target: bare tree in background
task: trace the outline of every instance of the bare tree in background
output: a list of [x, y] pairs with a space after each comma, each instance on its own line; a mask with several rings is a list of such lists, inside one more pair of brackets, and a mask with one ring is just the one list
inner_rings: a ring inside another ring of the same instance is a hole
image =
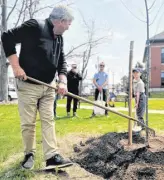
[[121, 78], [121, 85], [123, 89], [124, 92], [128, 92], [129, 91], [128, 88], [128, 77], [129, 76], [125, 75]]
[[115, 89], [116, 87], [116, 91], [119, 92], [121, 89], [121, 83], [117, 83]]
[[[45, 0], [15, 0], [15, 1], [12, 7], [8, 6], [7, 5], [8, 9], [10, 9], [7, 17], [7, 21], [9, 21], [14, 12], [17, 16], [17, 18], [16, 18], [14, 23], [14, 27], [16, 27], [21, 23], [22, 23], [27, 20], [33, 18], [35, 18], [39, 12], [43, 11], [47, 9], [51, 9], [57, 4], [63, 2], [65, 2], [65, 0], [54, 1], [54, 3], [53, 4], [45, 5], [46, 4], [46, 0], [44, 4], [43, 2]], [[70, 5], [72, 4], [68, 4], [66, 5]], [[44, 5], [41, 5], [42, 4]]]
[[[35, 14], [35, 13], [38, 9], [36, 8], [39, 6], [40, 0], [15, 0], [13, 5], [12, 7], [8, 6], [7, 1], [8, 0], [3, 0], [2, 3], [2, 12], [1, 30], [1, 34], [5, 31], [7, 30], [7, 25], [10, 19], [13, 15], [13, 14], [17, 14], [17, 18], [15, 19], [14, 26], [12, 27], [17, 27], [19, 23], [25, 22], [26, 18], [33, 18]], [[3, 48], [1, 43], [1, 51], [0, 70], [0, 101], [4, 101], [3, 100], [7, 101], [8, 99], [8, 65], [7, 60], [5, 56]], [[9, 10], [8, 14], [7, 11], [7, 10]], [[14, 19], [13, 17], [12, 20]]]
[[[9, 99], [8, 98], [8, 64], [7, 64], [5, 55], [2, 45], [1, 46], [0, 63], [0, 101], [5, 100]], [[1, 32], [2, 32], [6, 31], [7, 27], [6, 16], [7, 18], [7, 10], [6, 6], [7, 4], [7, 0], [2, 0], [1, 3], [2, 3], [1, 6], [2, 13], [1, 16]]]
[[95, 55], [94, 52], [95, 48], [107, 42], [109, 39], [107, 34], [103, 36], [96, 36], [96, 29], [95, 25], [96, 21], [94, 20], [90, 21], [92, 22], [87, 23], [83, 17], [83, 21], [87, 31], [86, 30], [87, 36], [87, 43], [82, 54], [82, 67], [81, 71], [82, 81], [80, 83], [80, 95], [81, 95], [83, 84], [83, 80], [86, 78], [87, 74], [87, 70], [88, 64], [92, 56], [93, 57]]

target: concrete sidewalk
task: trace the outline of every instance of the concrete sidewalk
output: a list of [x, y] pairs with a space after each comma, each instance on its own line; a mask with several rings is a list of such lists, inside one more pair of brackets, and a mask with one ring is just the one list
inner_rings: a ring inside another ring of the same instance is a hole
[[[128, 108], [118, 107], [114, 107], [116, 108], [110, 108], [111, 110], [118, 111], [123, 111], [128, 112]], [[164, 114], [164, 110], [149, 110], [148, 112], [152, 114]], [[91, 109], [92, 111], [93, 107], [94, 106], [86, 106], [80, 105], [80, 109]], [[66, 104], [59, 104], [56, 106], [61, 107], [66, 107]], [[134, 108], [132, 111], [134, 112]]]

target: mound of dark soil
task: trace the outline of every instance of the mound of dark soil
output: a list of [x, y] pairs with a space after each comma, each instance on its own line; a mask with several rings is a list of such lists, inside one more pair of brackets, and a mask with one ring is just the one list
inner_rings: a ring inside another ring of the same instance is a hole
[[74, 146], [75, 154], [73, 160], [88, 171], [97, 175], [101, 176], [105, 179], [116, 180], [125, 180], [125, 179], [129, 180], [133, 179], [134, 180], [164, 180], [164, 137], [159, 137], [151, 138], [149, 142], [150, 147], [149, 148], [144, 145], [145, 141], [144, 138], [139, 135], [133, 135], [133, 146], [128, 146], [128, 133], [110, 133], [105, 135], [98, 138], [94, 138], [90, 139], [84, 143], [80, 142], [79, 145]]

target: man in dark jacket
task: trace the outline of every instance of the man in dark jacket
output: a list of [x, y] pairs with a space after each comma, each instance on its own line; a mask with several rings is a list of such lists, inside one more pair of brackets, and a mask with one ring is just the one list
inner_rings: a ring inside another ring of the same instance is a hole
[[[77, 74], [77, 66], [76, 64], [72, 64], [72, 67], [70, 71], [68, 72], [67, 76], [68, 86], [67, 84], [68, 90], [68, 91], [76, 95], [80, 94], [79, 93], [79, 81], [83, 79], [82, 78], [78, 72]], [[67, 116], [70, 117], [70, 113], [72, 98], [74, 102], [73, 103], [73, 115], [74, 117], [78, 115], [76, 114], [78, 99], [70, 97], [69, 95], [67, 98]]]
[[[55, 94], [54, 90], [45, 86], [30, 81], [27, 77], [28, 76], [32, 77], [49, 84], [53, 81], [56, 71], [58, 71], [59, 79], [58, 94], [64, 95], [67, 91], [67, 80], [66, 76], [67, 74], [66, 63], [63, 51], [63, 41], [62, 34], [70, 27], [73, 17], [69, 9], [64, 6], [56, 6], [46, 20], [40, 21], [33, 19], [28, 20], [20, 26], [3, 33], [1, 38], [6, 56], [9, 60], [16, 78], [17, 78], [16, 82], [18, 97], [18, 103], [21, 122], [22, 135], [23, 139], [25, 156], [21, 166], [27, 169], [31, 169], [34, 164], [34, 156], [36, 149], [35, 134], [35, 130], [37, 110], [38, 108], [42, 125], [43, 151], [46, 162], [46, 166], [54, 165], [55, 166], [63, 166], [61, 167], [72, 165], [70, 161], [65, 160], [57, 151], [53, 114], [53, 106]], [[16, 44], [21, 43], [21, 49], [19, 57], [16, 54]]]

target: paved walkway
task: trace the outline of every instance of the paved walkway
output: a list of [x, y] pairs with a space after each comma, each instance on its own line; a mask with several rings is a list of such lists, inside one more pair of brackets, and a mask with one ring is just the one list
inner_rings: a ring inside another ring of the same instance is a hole
[[[110, 108], [111, 110], [118, 111], [124, 111], [128, 112], [128, 108], [118, 107], [114, 107], [116, 108]], [[149, 113], [154, 114], [164, 114], [164, 110], [149, 110]], [[93, 109], [93, 106], [88, 106], [80, 105], [80, 109]], [[64, 104], [59, 104], [56, 106], [61, 107], [66, 107], [66, 105]], [[132, 111], [134, 112], [134, 108]]]

